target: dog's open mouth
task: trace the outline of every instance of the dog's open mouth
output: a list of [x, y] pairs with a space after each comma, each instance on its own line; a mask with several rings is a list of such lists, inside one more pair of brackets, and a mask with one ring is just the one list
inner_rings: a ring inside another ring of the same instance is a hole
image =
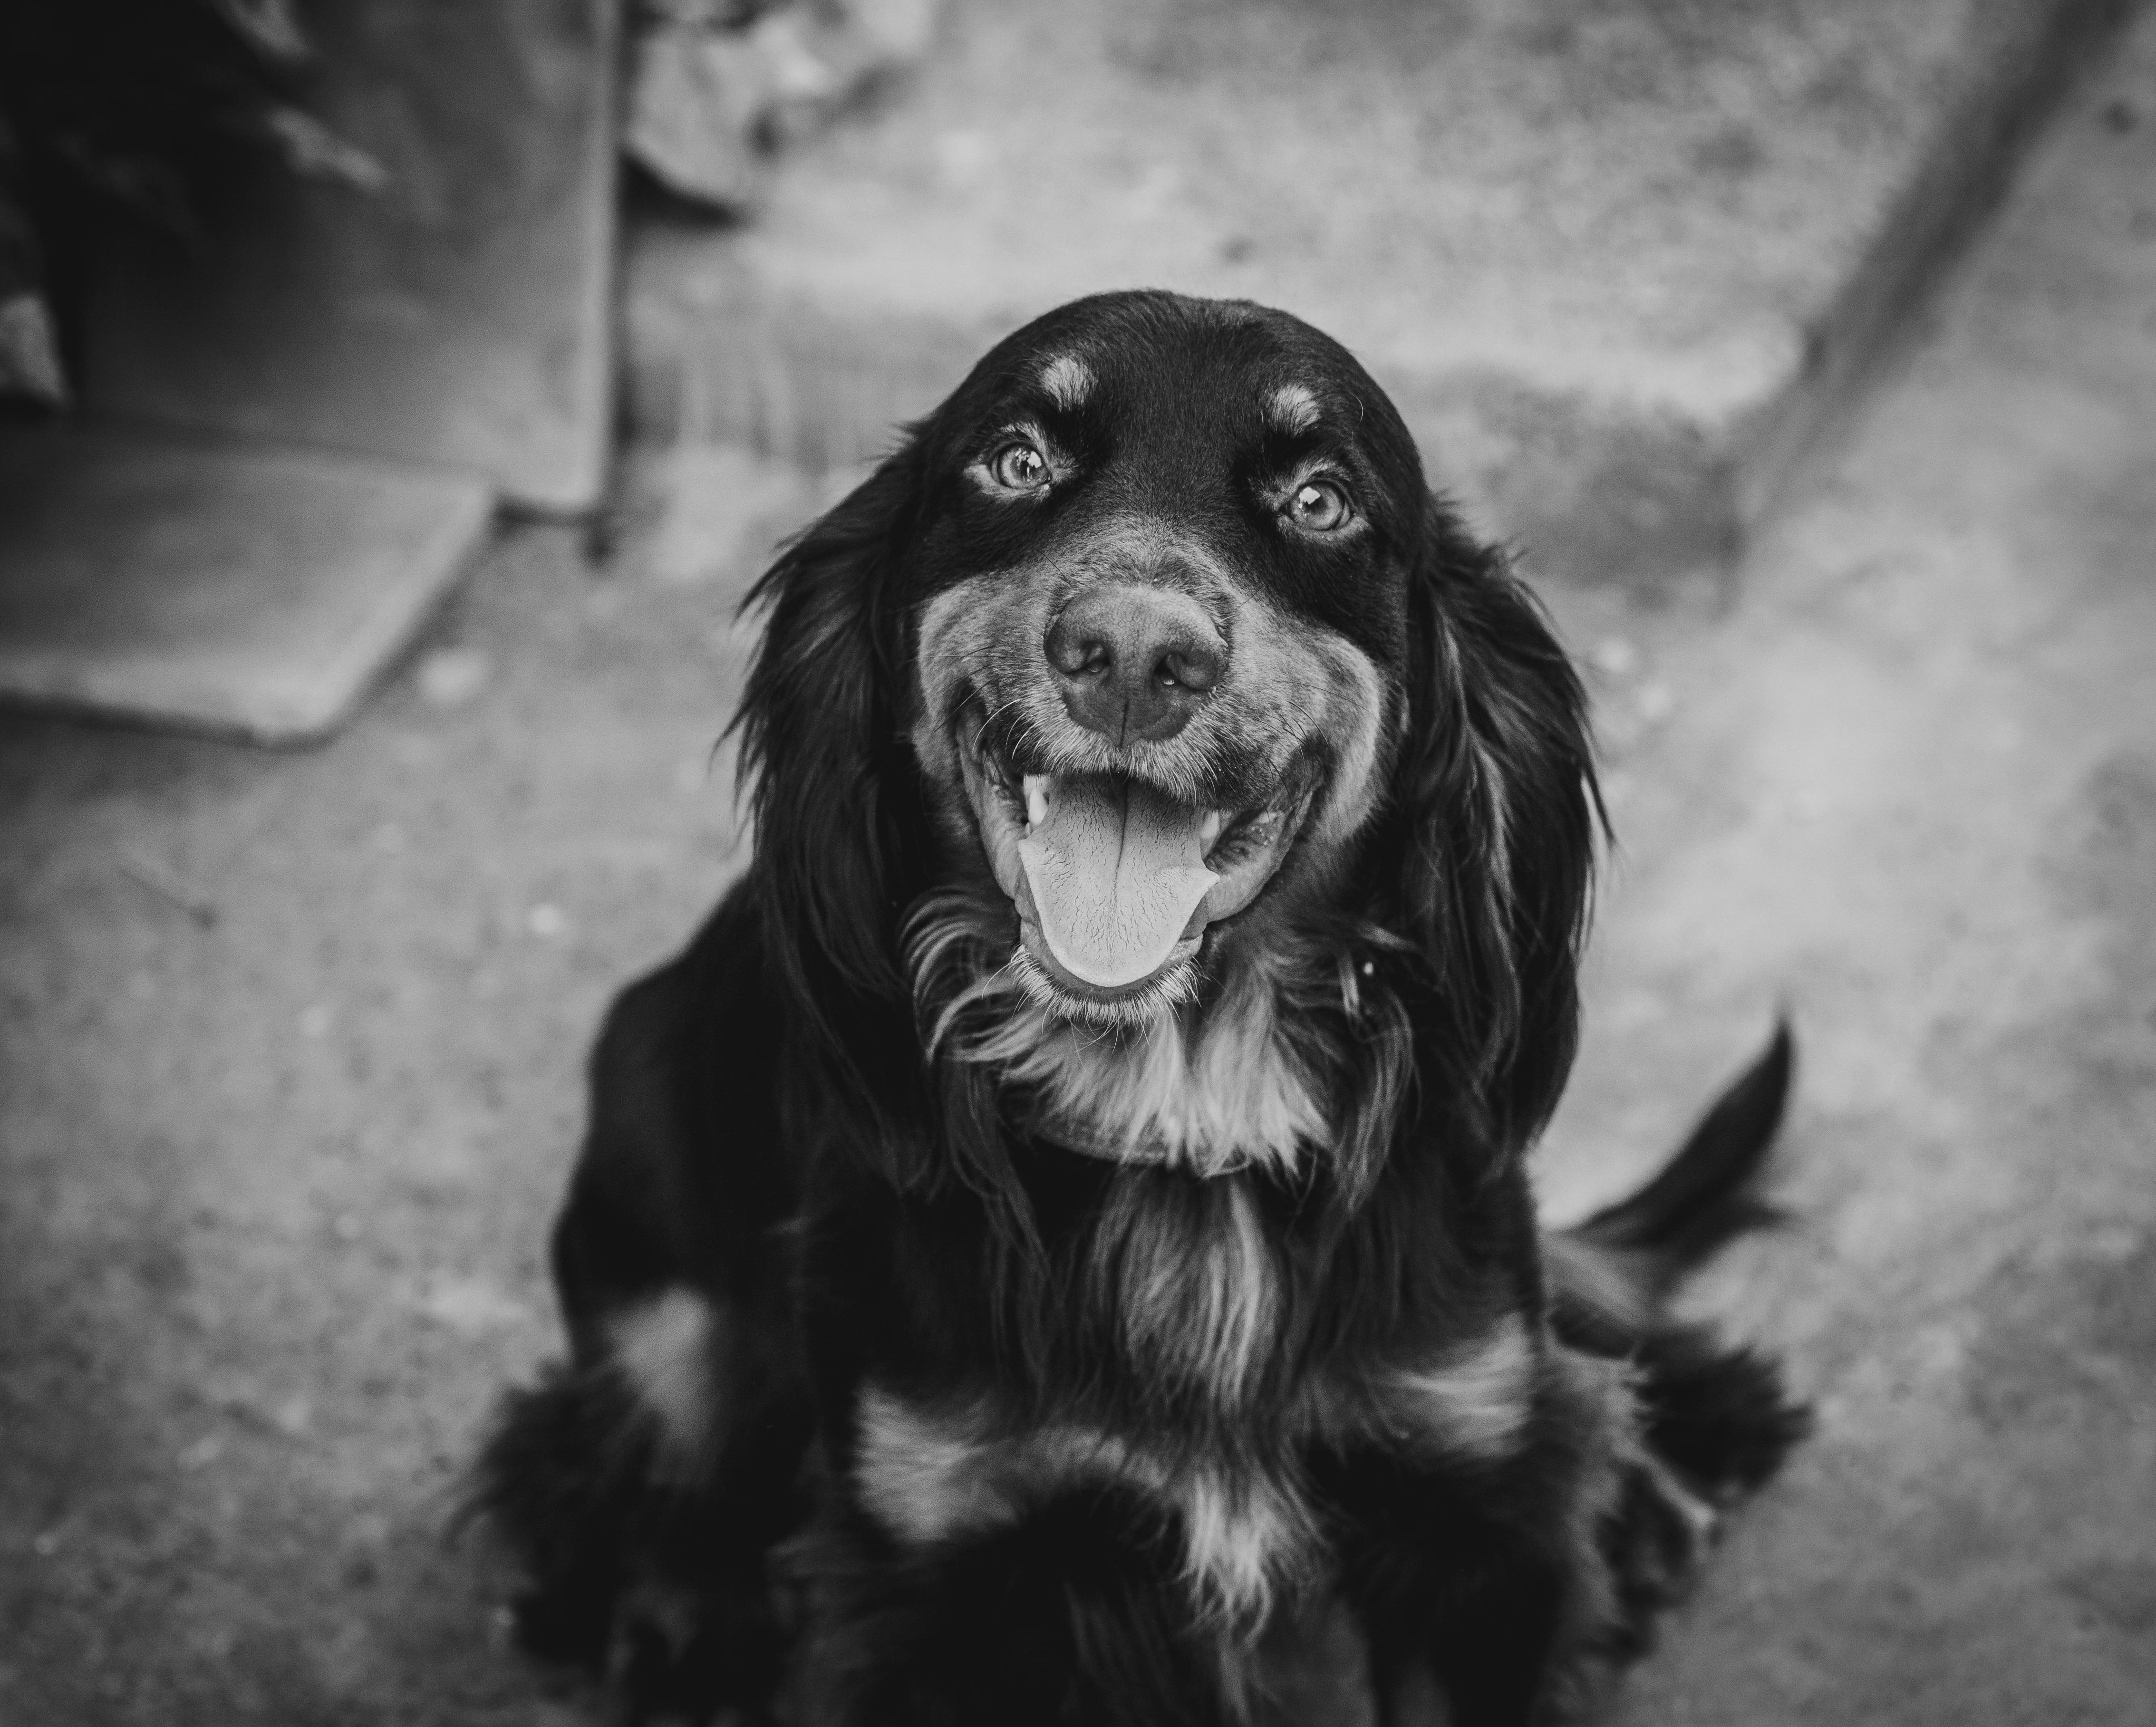
[[966, 784], [986, 855], [999, 885], [1014, 903], [1028, 954], [1064, 992], [1084, 1001], [1108, 1002], [1138, 996], [1197, 957], [1207, 927], [1250, 905], [1285, 860], [1312, 802], [1312, 777], [1291, 774], [1256, 802], [1237, 808], [1209, 807], [1181, 799], [1135, 776], [1024, 773], [988, 743], [979, 710], [969, 708], [955, 729]]

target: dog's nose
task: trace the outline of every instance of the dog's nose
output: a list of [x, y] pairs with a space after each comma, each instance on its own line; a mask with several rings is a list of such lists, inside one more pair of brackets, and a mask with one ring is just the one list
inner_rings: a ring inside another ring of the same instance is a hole
[[1089, 589], [1066, 605], [1048, 629], [1043, 647], [1070, 715], [1079, 724], [1121, 741], [1168, 739], [1184, 727], [1199, 704], [1227, 670], [1228, 648], [1204, 608], [1187, 594], [1148, 587], [1112, 585]]

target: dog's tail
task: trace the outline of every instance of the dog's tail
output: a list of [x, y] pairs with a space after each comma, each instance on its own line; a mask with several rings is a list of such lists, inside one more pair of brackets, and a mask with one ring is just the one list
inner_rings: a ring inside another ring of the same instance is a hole
[[1668, 1163], [1639, 1190], [1544, 1241], [1553, 1328], [1570, 1346], [1632, 1362], [1650, 1445], [1663, 1459], [1717, 1497], [1742, 1491], [1767, 1478], [1810, 1424], [1807, 1412], [1785, 1393], [1776, 1365], [1753, 1350], [1724, 1344], [1710, 1328], [1675, 1320], [1666, 1309], [1667, 1298], [1684, 1277], [1737, 1235], [1773, 1222], [1778, 1215], [1757, 1188], [1785, 1105], [1794, 1065], [1794, 1038], [1783, 1022], [1763, 1053], [1709, 1109]]
[[1777, 1213], [1756, 1191], [1756, 1184], [1782, 1120], [1794, 1067], [1794, 1040], [1787, 1020], [1779, 1022], [1768, 1046], [1710, 1108], [1670, 1161], [1641, 1188], [1595, 1213], [1568, 1233], [1589, 1248], [1635, 1258], [1658, 1297], [1737, 1235], [1774, 1221]]

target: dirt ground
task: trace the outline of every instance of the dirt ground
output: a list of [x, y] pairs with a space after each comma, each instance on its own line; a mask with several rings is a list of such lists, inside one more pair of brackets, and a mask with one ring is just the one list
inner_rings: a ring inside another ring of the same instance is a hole
[[[1616, 1702], [1622, 1723], [2133, 1723], [2156, 1690], [2156, 54], [2147, 30], [2066, 115], [1910, 359], [1831, 465], [1748, 559], [1728, 597], [1552, 590], [1560, 623], [1594, 669], [1622, 846], [1604, 905], [1582, 1071], [1544, 1156], [1552, 1211], [1575, 1212], [1645, 1166], [1785, 1002], [1805, 1048], [1781, 1186], [1797, 1222], [1729, 1258], [1698, 1291], [1699, 1305], [1788, 1355], [1821, 1425], [1784, 1481], [1735, 1523], [1699, 1592]], [[590, 1721], [594, 1700], [505, 1649], [486, 1555], [446, 1534], [457, 1474], [499, 1390], [556, 1346], [541, 1243], [577, 1130], [581, 1048], [609, 989], [679, 940], [738, 860], [723, 724], [749, 639], [729, 618], [743, 570], [695, 583], [630, 552], [597, 566], [569, 530], [513, 531], [379, 701], [331, 747], [288, 756], [18, 717], [0, 721], [0, 1720], [9, 1724]]]

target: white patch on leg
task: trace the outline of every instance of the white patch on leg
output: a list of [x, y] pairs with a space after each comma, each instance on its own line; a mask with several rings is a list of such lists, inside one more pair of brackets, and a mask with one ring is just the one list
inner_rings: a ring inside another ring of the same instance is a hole
[[720, 1315], [709, 1300], [679, 1285], [609, 1320], [608, 1326], [614, 1367], [641, 1408], [656, 1419], [669, 1452], [680, 1459], [702, 1458], [714, 1435]]
[[854, 1478], [861, 1504], [895, 1537], [911, 1545], [925, 1545], [995, 1526], [1015, 1515], [1015, 1509], [999, 1479], [1002, 1448], [986, 1433], [986, 1423], [976, 1411], [940, 1412], [907, 1402], [893, 1394], [871, 1386], [863, 1391], [859, 1406]]
[[1241, 1632], [1254, 1632], [1264, 1622], [1280, 1585], [1306, 1570], [1318, 1545], [1312, 1514], [1294, 1483], [1260, 1470], [1228, 1473], [1209, 1461], [1182, 1459], [1080, 1423], [1057, 1422], [1019, 1434], [998, 1434], [985, 1403], [934, 1409], [870, 1386], [859, 1403], [854, 1478], [860, 1503], [896, 1540], [918, 1547], [1006, 1526], [1059, 1492], [1090, 1484], [1122, 1484], [1178, 1516], [1184, 1536], [1183, 1581], [1196, 1608], [1211, 1622]]
[[1477, 1458], [1499, 1458], [1512, 1449], [1524, 1432], [1532, 1406], [1536, 1372], [1536, 1355], [1524, 1320], [1512, 1314], [1483, 1338], [1434, 1365], [1396, 1374], [1392, 1386], [1399, 1417], [1419, 1436], [1442, 1451]]

